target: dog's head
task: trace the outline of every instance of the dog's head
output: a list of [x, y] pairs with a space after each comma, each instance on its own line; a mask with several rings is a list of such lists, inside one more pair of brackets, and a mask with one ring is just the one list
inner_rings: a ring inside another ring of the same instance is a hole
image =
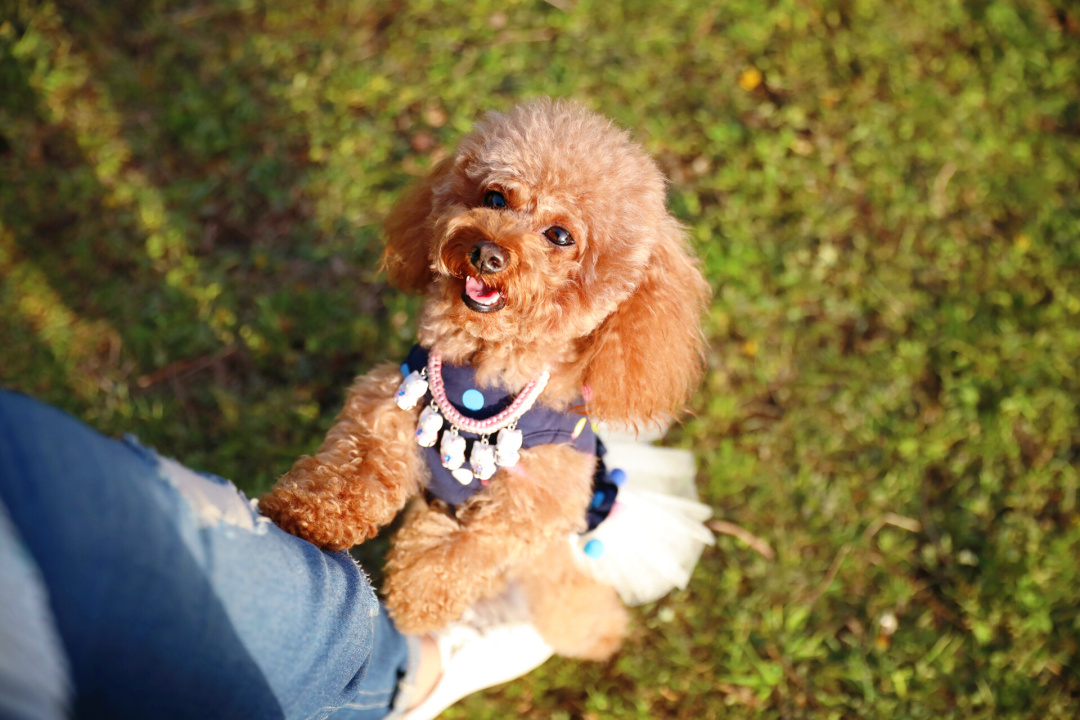
[[495, 344], [557, 353], [586, 388], [590, 415], [613, 420], [659, 419], [678, 410], [699, 378], [701, 352], [700, 315], [709, 291], [686, 248], [682, 227], [665, 211], [665, 179], [653, 161], [628, 136], [605, 119], [571, 103], [538, 100], [504, 113], [491, 113], [398, 206], [388, 219], [385, 263], [391, 281], [404, 290], [428, 293], [423, 329], [429, 337], [466, 337], [476, 351]]

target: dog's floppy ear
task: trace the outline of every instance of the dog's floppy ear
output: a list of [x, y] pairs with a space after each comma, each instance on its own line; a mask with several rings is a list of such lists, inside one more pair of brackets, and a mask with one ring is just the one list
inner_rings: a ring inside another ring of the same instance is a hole
[[382, 264], [391, 283], [402, 291], [416, 293], [421, 292], [427, 288], [433, 278], [429, 253], [433, 227], [432, 214], [434, 189], [442, 181], [453, 166], [453, 157], [440, 161], [426, 177], [405, 192], [395, 205], [387, 219], [385, 227], [386, 247], [382, 256]]
[[640, 422], [662, 422], [678, 413], [694, 390], [703, 370], [703, 338], [700, 327], [701, 319], [710, 291], [687, 248], [683, 230], [671, 217], [665, 217], [659, 240], [655, 244], [643, 280], [631, 296], [606, 319], [589, 338], [585, 376], [588, 414], [598, 419], [636, 424]]

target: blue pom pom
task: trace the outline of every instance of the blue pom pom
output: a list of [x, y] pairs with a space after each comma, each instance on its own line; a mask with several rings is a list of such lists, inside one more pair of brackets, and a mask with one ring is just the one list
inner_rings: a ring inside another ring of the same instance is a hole
[[591, 503], [591, 509], [597, 509], [602, 506], [606, 498], [606, 494], [601, 490], [597, 490], [594, 494]]
[[407, 377], [410, 373], [409, 367], [407, 363], [401, 363], [400, 370], [403, 377]]
[[473, 389], [469, 389], [464, 392], [462, 396], [462, 401], [465, 407], [474, 411], [478, 411], [484, 407], [485, 400], [484, 396], [479, 390]]
[[609, 472], [609, 478], [611, 482], [620, 487], [626, 482], [627, 478], [625, 471], [616, 467]]
[[605, 548], [603, 542], [598, 539], [591, 539], [584, 546], [583, 551], [586, 556], [593, 559], [598, 559], [604, 554]]

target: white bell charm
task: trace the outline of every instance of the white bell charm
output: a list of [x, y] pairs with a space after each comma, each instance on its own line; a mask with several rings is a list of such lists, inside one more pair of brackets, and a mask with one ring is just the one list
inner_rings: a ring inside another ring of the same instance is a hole
[[461, 467], [451, 471], [451, 475], [462, 485], [470, 485], [473, 479], [473, 472], [469, 469], [465, 467]]
[[417, 403], [428, 391], [428, 382], [417, 371], [413, 371], [403, 380], [399, 387], [395, 396], [395, 400], [400, 409], [406, 410], [410, 410], [415, 407]]
[[428, 406], [421, 412], [416, 429], [416, 442], [423, 447], [430, 447], [434, 446], [438, 439], [439, 431], [443, 425], [443, 419], [439, 412], [430, 406]]
[[488, 480], [493, 476], [497, 469], [495, 456], [495, 448], [487, 443], [477, 440], [473, 445], [472, 451], [470, 455], [470, 463], [472, 470], [476, 477], [482, 481]]
[[460, 436], [455, 427], [443, 433], [440, 448], [441, 461], [443, 466], [451, 470], [455, 470], [461, 467], [464, 463], [466, 442], [464, 437]]
[[505, 428], [499, 431], [497, 440], [495, 460], [498, 465], [504, 467], [511, 467], [517, 464], [520, 457], [518, 452], [522, 445], [523, 439], [522, 432], [514, 428]]

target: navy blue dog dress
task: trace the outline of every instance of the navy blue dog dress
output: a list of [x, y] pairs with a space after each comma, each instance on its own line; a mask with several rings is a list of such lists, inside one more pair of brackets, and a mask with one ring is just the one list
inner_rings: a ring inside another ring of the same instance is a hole
[[[515, 426], [522, 434], [522, 449], [551, 444], [569, 443], [582, 452], [597, 456], [597, 466], [593, 481], [593, 496], [586, 518], [590, 530], [594, 529], [609, 513], [616, 500], [618, 472], [609, 474], [603, 462], [604, 448], [583, 411], [584, 403], [580, 403], [565, 412], [560, 412], [543, 405], [541, 401], [521, 415]], [[473, 420], [485, 420], [505, 410], [514, 400], [514, 396], [501, 386], [478, 388], [473, 367], [444, 363], [441, 368], [441, 376], [446, 398], [461, 415]], [[444, 502], [453, 509], [459, 506], [484, 488], [487, 483], [474, 476], [467, 484], [460, 481], [443, 465], [438, 443], [424, 450], [431, 477], [427, 490], [430, 495]], [[401, 368], [404, 378], [427, 367], [429, 352], [416, 344], [411, 350]], [[473, 443], [480, 442], [479, 434], [458, 430], [466, 443], [466, 457], [472, 450]], [[432, 402], [430, 389], [422, 400], [426, 404]], [[439, 434], [451, 431], [447, 425]]]

